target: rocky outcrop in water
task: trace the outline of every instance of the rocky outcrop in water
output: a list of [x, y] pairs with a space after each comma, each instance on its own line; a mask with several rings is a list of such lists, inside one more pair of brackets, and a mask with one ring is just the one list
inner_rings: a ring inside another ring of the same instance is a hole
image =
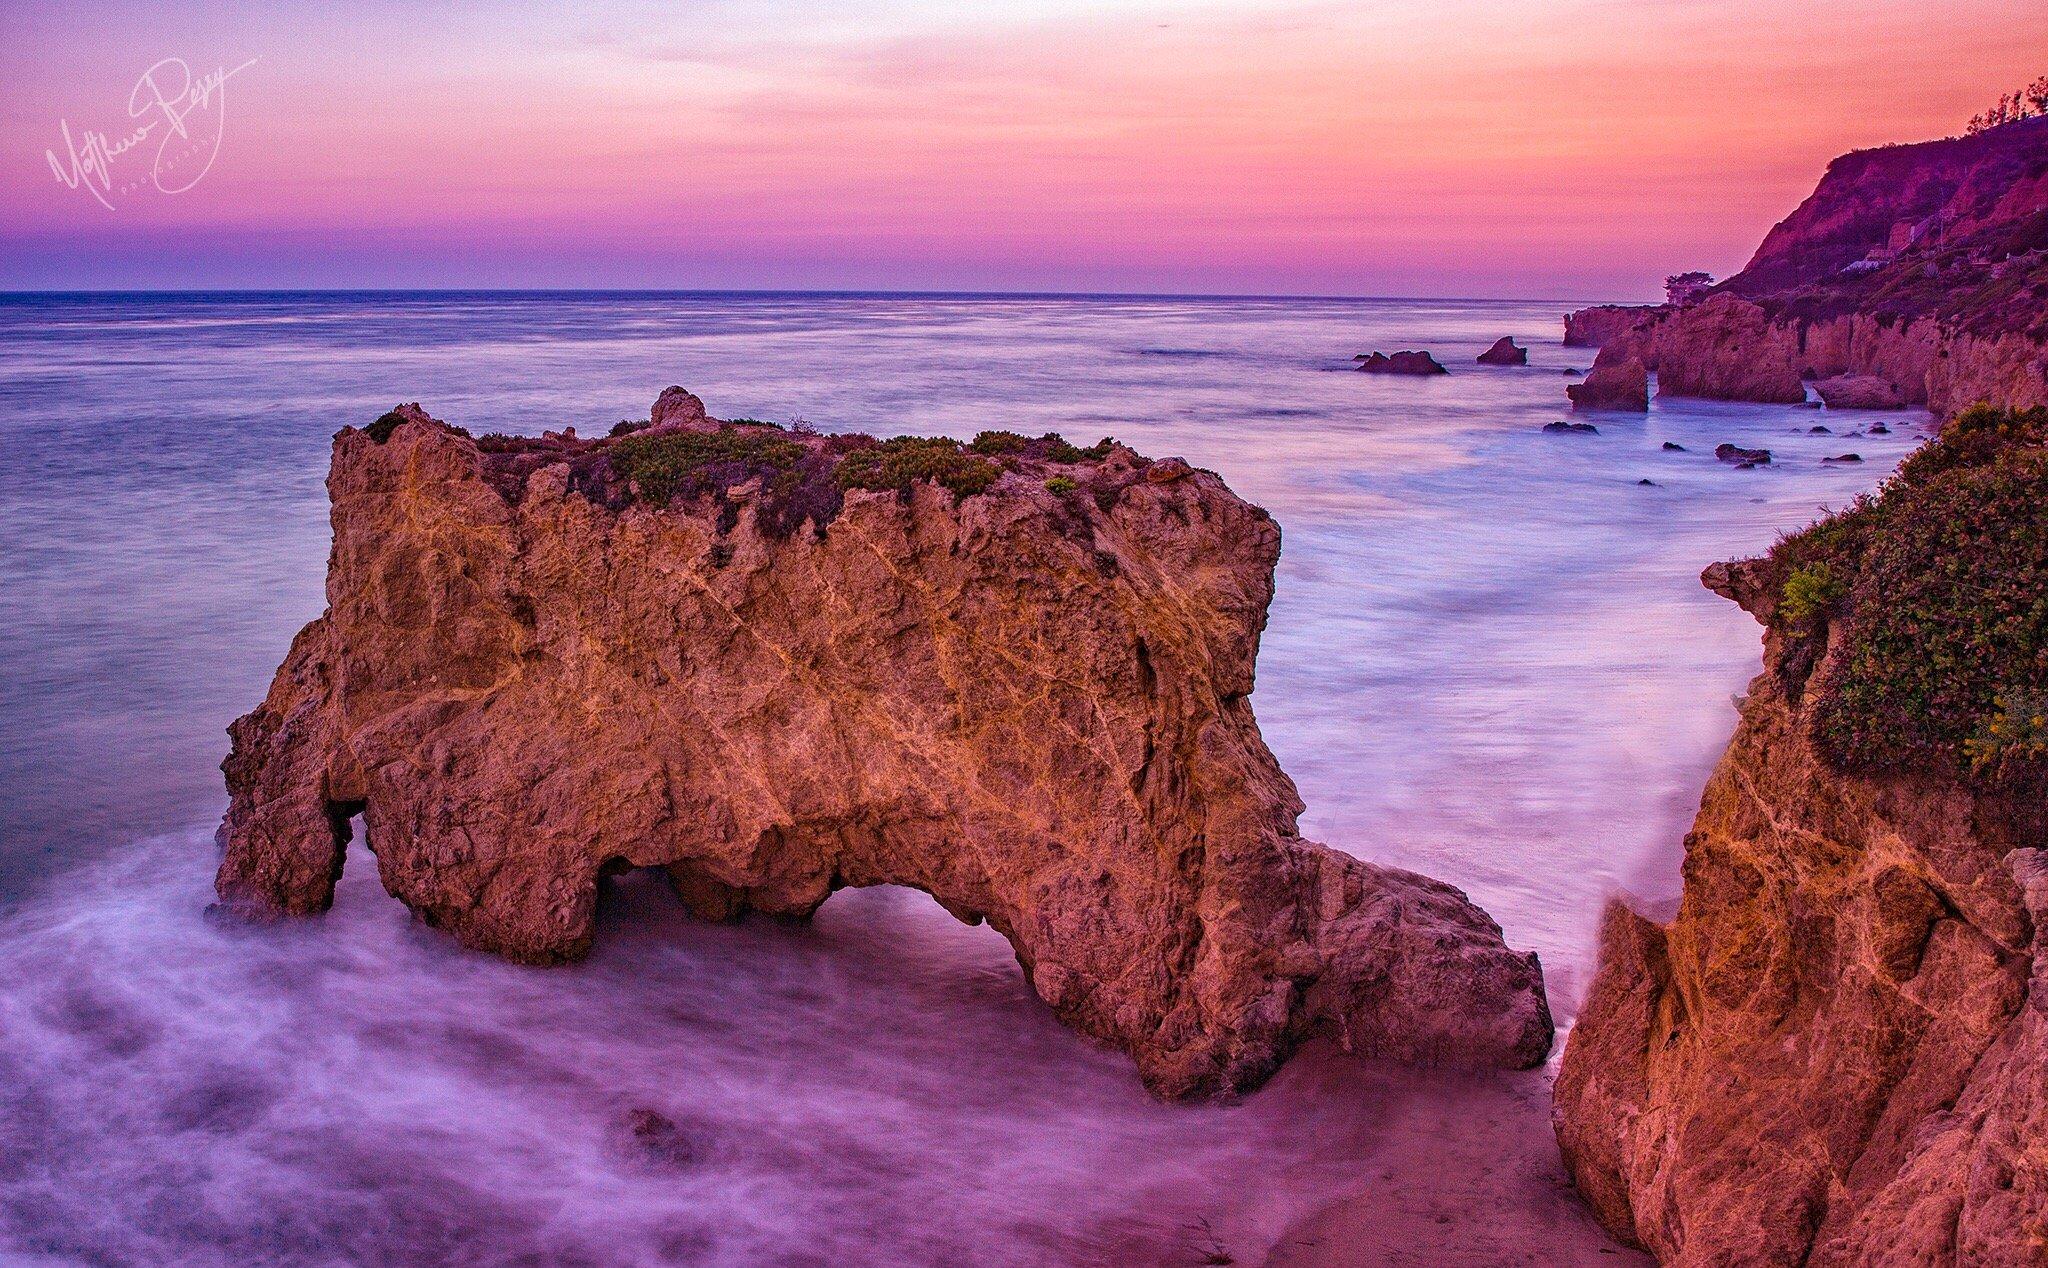
[[1746, 466], [1769, 465], [1774, 457], [1769, 449], [1747, 448], [1724, 442], [1716, 446], [1714, 453], [1717, 459], [1721, 461]]
[[1649, 401], [1647, 370], [1639, 360], [1627, 359], [1610, 360], [1603, 357], [1603, 363], [1597, 365], [1581, 383], [1567, 385], [1567, 394], [1575, 409], [1647, 412]]
[[1832, 163], [1813, 195], [1769, 234], [1747, 267], [1697, 305], [1653, 309], [1609, 337], [1597, 363], [1639, 360], [1657, 376], [1660, 393], [1721, 399], [1795, 402], [1805, 398], [1801, 380], [1856, 376], [1881, 380], [1903, 402], [1947, 414], [1979, 401], [2016, 408], [2048, 403], [2048, 119], [2033, 119], [1961, 138], [1851, 153]]
[[1980, 411], [1955, 422], [1876, 499], [1785, 541], [1766, 559], [1710, 566], [1703, 580], [1766, 624], [1766, 659], [1686, 840], [1683, 898], [1674, 920], [1663, 926], [1616, 904], [1605, 918], [1599, 974], [1572, 1033], [1554, 1093], [1558, 1136], [1570, 1173], [1606, 1224], [1672, 1264], [1946, 1265], [1991, 1268], [2048, 1263], [2048, 723], [2048, 531], [2048, 411], [2026, 416]]
[[1390, 355], [1375, 351], [1369, 354], [1360, 354], [1354, 358], [1357, 370], [1364, 373], [1399, 375], [1426, 376], [1448, 374], [1447, 370], [1428, 351], [1399, 351]]
[[1527, 349], [1516, 344], [1511, 336], [1502, 336], [1484, 352], [1477, 356], [1476, 361], [1481, 364], [1500, 366], [1518, 366], [1527, 364]]
[[688, 909], [708, 919], [809, 915], [839, 887], [896, 884], [924, 889], [961, 920], [988, 923], [1009, 939], [1033, 988], [1068, 1025], [1129, 1052], [1149, 1087], [1168, 1097], [1251, 1088], [1312, 1035], [1391, 1058], [1526, 1067], [1544, 1057], [1552, 1034], [1536, 958], [1507, 949], [1495, 924], [1451, 886], [1359, 860], [1298, 836], [1298, 795], [1262, 741], [1248, 700], [1281, 537], [1271, 517], [1180, 460], [1149, 461], [1126, 448], [986, 432], [973, 443], [822, 435], [711, 421], [693, 396], [671, 388], [649, 419], [610, 439], [474, 437], [409, 407], [336, 437], [329, 480], [334, 534], [324, 615], [300, 632], [260, 707], [234, 724], [218, 892], [226, 908], [255, 915], [314, 913], [328, 907], [356, 815], [388, 891], [465, 944], [537, 964], [585, 954], [605, 875], [626, 868], [663, 868]]

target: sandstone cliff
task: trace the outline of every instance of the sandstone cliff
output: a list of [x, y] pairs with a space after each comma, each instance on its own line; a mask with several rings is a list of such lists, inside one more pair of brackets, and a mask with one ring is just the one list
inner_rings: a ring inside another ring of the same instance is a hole
[[1607, 914], [1599, 974], [1568, 1043], [1554, 1095], [1558, 1137], [1572, 1176], [1608, 1227], [1677, 1265], [2040, 1265], [2048, 1259], [2048, 603], [2048, 414], [1978, 410], [1955, 421], [1881, 495], [1782, 543], [1768, 558], [1708, 568], [1705, 581], [1766, 624], [1766, 659], [1686, 842], [1683, 897], [1674, 921], [1662, 927], [1617, 905]]
[[664, 867], [688, 908], [706, 918], [807, 915], [843, 886], [908, 884], [1007, 937], [1036, 992], [1071, 1026], [1130, 1052], [1149, 1087], [1170, 1096], [1248, 1089], [1314, 1034], [1392, 1058], [1526, 1067], [1542, 1060], [1552, 1036], [1538, 966], [1454, 888], [1300, 839], [1296, 791], [1262, 742], [1248, 699], [1281, 536], [1269, 516], [1181, 460], [1148, 461], [1125, 448], [985, 432], [975, 443], [821, 435], [709, 420], [694, 397], [671, 388], [645, 422], [612, 439], [473, 437], [409, 407], [336, 437], [329, 480], [334, 534], [325, 614], [298, 634], [262, 706], [234, 724], [218, 892], [227, 908], [251, 914], [314, 913], [328, 906], [356, 814], [388, 891], [467, 944], [533, 963], [574, 959], [588, 949], [603, 876], [626, 867]]
[[1770, 232], [1749, 264], [1700, 305], [1647, 309], [1624, 330], [1610, 331], [1597, 364], [1637, 359], [1656, 373], [1660, 393], [1739, 400], [1800, 401], [1806, 379], [1856, 375], [1882, 379], [1899, 399], [1946, 414], [1978, 401], [2017, 407], [2048, 403], [2048, 119], [2033, 119], [1962, 138], [1858, 152], [1835, 160], [1810, 198]]
[[1658, 310], [1656, 306], [1600, 305], [1567, 313], [1564, 317], [1563, 346], [1599, 347], [1631, 328], [1639, 321]]

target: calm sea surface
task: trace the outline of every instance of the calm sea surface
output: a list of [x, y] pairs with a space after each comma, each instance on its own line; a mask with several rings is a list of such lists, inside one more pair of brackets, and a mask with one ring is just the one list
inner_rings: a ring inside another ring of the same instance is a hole
[[[965, 437], [988, 427], [1120, 440], [1212, 468], [1280, 519], [1286, 544], [1254, 702], [1268, 740], [1308, 801], [1307, 835], [1463, 886], [1545, 964], [1561, 1019], [1577, 1005], [1600, 904], [1620, 888], [1654, 902], [1676, 893], [1679, 840], [1758, 653], [1755, 623], [1696, 584], [1704, 563], [1749, 552], [1875, 484], [1918, 439], [1921, 416], [1891, 416], [1892, 436], [1842, 435], [1873, 419], [1770, 406], [1660, 402], [1646, 418], [1599, 417], [1599, 436], [1543, 434], [1591, 351], [1557, 346], [1563, 303], [761, 295], [284, 294], [260, 296], [0, 297], [0, 1250], [65, 1263], [1197, 1262], [1215, 1244], [1252, 1263], [1316, 1206], [1382, 1184], [1396, 1206], [1414, 1178], [1374, 1161], [1418, 1104], [1466, 1093], [1313, 1051], [1240, 1106], [1166, 1107], [1147, 1100], [1125, 1060], [1064, 1031], [1030, 994], [999, 935], [956, 925], [923, 895], [890, 889], [842, 893], [809, 928], [696, 926], [654, 885], [622, 882], [588, 964], [537, 972], [474, 956], [414, 924], [356, 859], [330, 917], [265, 931], [207, 923], [226, 723], [258, 702], [293, 632], [322, 608], [329, 435], [406, 400], [475, 431], [603, 430], [680, 382], [721, 416]], [[1431, 348], [1453, 373], [1419, 381], [1350, 373], [1353, 352]], [[1592, 1244], [1562, 1203], [1541, 1213], [1560, 1263]], [[1529, 368], [1480, 368], [1472, 358], [1501, 333], [1531, 345]], [[679, 1124], [671, 1147], [649, 1152], [624, 1125], [641, 1108]], [[1771, 468], [1738, 472], [1710, 456], [1722, 440], [1775, 451]], [[1540, 1154], [1540, 1096], [1499, 1130]], [[1550, 1180], [1469, 1178], [1498, 1208]]]

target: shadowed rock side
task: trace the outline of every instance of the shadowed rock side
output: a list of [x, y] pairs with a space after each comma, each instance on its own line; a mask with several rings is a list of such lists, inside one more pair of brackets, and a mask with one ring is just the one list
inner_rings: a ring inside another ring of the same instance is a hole
[[2048, 119], [2032, 119], [1961, 138], [1855, 152], [1834, 160], [1813, 194], [1767, 236], [1748, 266], [1696, 305], [1590, 310], [1567, 318], [1567, 343], [1575, 320], [1603, 336], [1597, 368], [1638, 360], [1657, 376], [1659, 394], [1794, 404], [1805, 399], [1804, 380], [1853, 377], [1880, 381], [1863, 389], [1864, 399], [1922, 406], [1944, 415], [1981, 401], [2011, 408], [2048, 404]]
[[1649, 400], [1647, 370], [1638, 360], [1613, 362], [1603, 359], [1603, 363], [1596, 366], [1583, 382], [1567, 385], [1566, 392], [1575, 409], [1647, 412]]
[[[1616, 904], [1606, 915], [1599, 972], [1567, 1045], [1555, 1091], [1556, 1130], [1569, 1170], [1606, 1225], [1675, 1265], [2039, 1265], [2048, 1261], [2048, 866], [2042, 701], [2048, 620], [2040, 606], [2048, 417], [1974, 411], [1911, 460], [1881, 498], [1786, 541], [1768, 559], [1710, 566], [1703, 580], [1767, 624], [1765, 672], [1752, 683], [1736, 733], [1707, 787], [1685, 851], [1683, 899], [1673, 922], [1661, 926]], [[1979, 679], [2007, 716], [1977, 721]], [[1947, 743], [1976, 760], [1949, 761]]]
[[1281, 536], [1269, 516], [1182, 461], [986, 432], [972, 448], [719, 424], [674, 388], [640, 429], [619, 440], [473, 438], [409, 408], [336, 437], [329, 483], [334, 534], [326, 613], [299, 633], [262, 706], [234, 724], [219, 896], [251, 914], [319, 912], [330, 903], [352, 813], [359, 812], [387, 890], [466, 944], [534, 964], [570, 960], [589, 949], [601, 875], [622, 867], [663, 867], [695, 914], [808, 916], [838, 887], [897, 883], [925, 890], [964, 922], [986, 921], [1009, 939], [1033, 988], [1067, 1024], [1131, 1053], [1147, 1085], [1165, 1097], [1252, 1088], [1310, 1035], [1390, 1058], [1525, 1067], [1543, 1059], [1552, 1033], [1536, 958], [1507, 949], [1495, 924], [1451, 886], [1357, 860], [1297, 836], [1298, 795], [1261, 740], [1248, 699]]

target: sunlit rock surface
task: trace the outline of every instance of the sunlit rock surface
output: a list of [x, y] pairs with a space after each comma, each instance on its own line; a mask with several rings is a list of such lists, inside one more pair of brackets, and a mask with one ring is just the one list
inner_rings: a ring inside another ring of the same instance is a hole
[[[250, 914], [315, 913], [329, 905], [352, 816], [359, 813], [387, 890], [467, 944], [536, 964], [576, 958], [589, 948], [602, 875], [623, 867], [664, 867], [688, 908], [707, 918], [809, 915], [840, 886], [908, 884], [1007, 937], [1035, 990], [1067, 1024], [1129, 1052], [1150, 1088], [1169, 1097], [1250, 1088], [1314, 1034], [1393, 1058], [1528, 1067], [1546, 1054], [1552, 1032], [1536, 958], [1507, 949], [1495, 924], [1453, 888], [1300, 839], [1296, 790], [1263, 744], [1248, 699], [1280, 541], [1278, 526], [1209, 473], [1112, 446], [1077, 452], [1034, 440], [964, 455], [958, 490], [917, 478], [896, 489], [845, 488], [845, 464], [873, 460], [876, 441], [719, 423], [674, 388], [622, 440], [474, 438], [409, 407], [335, 439], [327, 613], [299, 633], [263, 704], [234, 725], [219, 893], [227, 908]], [[622, 445], [685, 435], [775, 460], [694, 467], [662, 505], [621, 473]]]

